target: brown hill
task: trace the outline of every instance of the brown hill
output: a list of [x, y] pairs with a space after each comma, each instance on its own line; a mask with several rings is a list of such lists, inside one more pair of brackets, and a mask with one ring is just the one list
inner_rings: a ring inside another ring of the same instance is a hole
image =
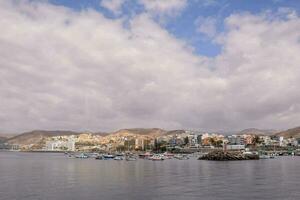
[[112, 134], [125, 135], [133, 134], [138, 135], [156, 136], [162, 135], [168, 132], [162, 129], [156, 128], [147, 128], [149, 129], [143, 128], [133, 128], [131, 129], [122, 129], [112, 133]]
[[282, 136], [286, 138], [294, 137], [295, 138], [300, 138], [300, 127], [294, 127], [296, 128], [288, 129], [288, 130], [277, 133], [274, 135], [281, 136]]
[[277, 130], [271, 130], [273, 129], [268, 130], [270, 129], [266, 130], [253, 128], [247, 128], [249, 129], [245, 129], [239, 132], [238, 134], [241, 135], [245, 134], [250, 135], [272, 135], [278, 132]]
[[181, 134], [185, 132], [184, 130], [172, 130], [168, 131], [163, 129], [157, 128], [133, 128], [131, 129], [122, 129], [112, 133], [113, 134], [125, 135], [127, 134], [144, 135], [151, 136], [155, 136], [170, 135]]
[[95, 135], [106, 136], [110, 134], [111, 133], [105, 132], [94, 132], [91, 134]]
[[7, 138], [7, 137], [0, 136], [0, 143], [2, 143], [6, 142]]
[[34, 131], [23, 133], [21, 134], [8, 139], [7, 142], [11, 144], [19, 144], [23, 145], [36, 144], [41, 142], [44, 138], [53, 136], [68, 135], [76, 135], [81, 133], [70, 131], [48, 131], [40, 130], [36, 130]]
[[[34, 130], [36, 131], [26, 132], [21, 134], [7, 139], [6, 141], [11, 144], [27, 145], [34, 144], [41, 144], [45, 141], [44, 139], [48, 137], [58, 136], [69, 135], [78, 135], [82, 133], [80, 132], [66, 131], [52, 131], [38, 130]], [[143, 135], [147, 136], [154, 137], [165, 135], [178, 134], [184, 133], [184, 130], [177, 130], [167, 131], [162, 129], [156, 128], [133, 128], [131, 129], [122, 129], [112, 133], [100, 132], [91, 133], [91, 134], [98, 135], [106, 136], [111, 135], [118, 135], [122, 136], [133, 135]]]
[[186, 132], [184, 131], [186, 130], [170, 130], [172, 131], [167, 131], [165, 135], [178, 135]]

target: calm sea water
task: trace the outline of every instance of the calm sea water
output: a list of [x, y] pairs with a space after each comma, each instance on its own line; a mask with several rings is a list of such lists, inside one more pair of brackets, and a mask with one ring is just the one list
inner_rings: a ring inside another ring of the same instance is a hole
[[0, 152], [0, 200], [7, 200], [42, 200], [46, 199], [65, 200], [112, 200], [125, 199], [136, 200], [161, 199], [170, 200], [179, 199], [230, 200], [264, 199], [281, 200], [300, 200], [300, 157], [285, 157], [269, 160], [224, 162], [189, 160], [173, 160], [159, 161], [139, 160], [135, 162], [119, 161], [106, 161], [90, 159], [71, 159], [62, 154]]

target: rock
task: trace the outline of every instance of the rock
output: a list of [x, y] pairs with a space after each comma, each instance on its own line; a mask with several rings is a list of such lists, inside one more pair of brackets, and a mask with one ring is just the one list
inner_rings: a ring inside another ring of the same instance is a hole
[[243, 160], [255, 160], [259, 159], [259, 156], [257, 155], [245, 155], [241, 152], [237, 151], [229, 151], [225, 153], [225, 152], [218, 150], [217, 150], [209, 153], [198, 158], [198, 160], [209, 160], [222, 161], [226, 161]]

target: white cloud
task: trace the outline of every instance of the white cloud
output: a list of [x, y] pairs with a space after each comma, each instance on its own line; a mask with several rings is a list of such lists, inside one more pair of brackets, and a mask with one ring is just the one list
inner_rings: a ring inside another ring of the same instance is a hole
[[[194, 68], [202, 60], [188, 53], [186, 45], [170, 35], [146, 15], [139, 15], [131, 21], [130, 29], [123, 29], [122, 21], [108, 19], [93, 10], [75, 12], [65, 8], [43, 3], [21, 3], [16, 5], [8, 2], [1, 2], [1, 25], [3, 29], [0, 37], [1, 96], [2, 129], [29, 129], [33, 128], [82, 129], [113, 129], [119, 127], [150, 126], [171, 126], [179, 124], [175, 121], [166, 121], [168, 111], [177, 100], [176, 89], [184, 90], [180, 82], [191, 79], [189, 84], [193, 84]], [[186, 63], [191, 70], [187, 70]], [[170, 103], [170, 107], [164, 105]], [[164, 48], [160, 48], [163, 43]]]
[[139, 0], [141, 4], [143, 4], [146, 10], [151, 13], [156, 15], [163, 16], [175, 16], [187, 6], [187, 0]]
[[130, 22], [129, 28], [124, 28], [121, 20], [105, 18], [102, 14], [90, 9], [79, 12], [45, 3], [22, 1], [16, 4], [9, 1], [0, 1], [0, 30], [0, 131], [20, 131], [34, 129], [112, 130], [125, 127], [199, 128], [212, 129], [232, 129], [250, 127], [262, 127], [279, 128], [296, 126], [300, 115], [300, 95], [298, 86], [300, 85], [299, 57], [300, 49], [300, 20], [298, 16], [284, 19], [277, 17], [270, 20], [270, 15], [235, 14], [226, 19], [226, 32], [218, 40], [223, 47], [222, 53], [215, 58], [208, 58], [194, 54], [187, 45], [170, 34], [146, 14], [137, 15]]
[[217, 31], [216, 26], [217, 22], [216, 18], [210, 17], [205, 17], [207, 18], [202, 17], [198, 17], [196, 21], [195, 20], [195, 24], [197, 27], [197, 32], [202, 33], [206, 35], [211, 38], [215, 37], [217, 33]]
[[201, 5], [202, 6], [208, 7], [211, 6], [215, 6], [219, 5], [220, 1], [219, 3], [217, 0], [194, 0], [194, 2]]
[[[229, 30], [223, 37], [223, 53], [217, 58], [218, 72], [228, 80], [229, 87], [226, 93], [227, 98], [231, 98], [233, 107], [232, 113], [235, 113], [248, 124], [252, 124], [257, 126], [274, 127], [294, 126], [298, 123], [294, 117], [299, 115], [299, 95], [297, 87], [300, 82], [299, 60], [300, 47], [299, 43], [300, 35], [299, 31], [300, 25], [300, 21], [299, 17], [286, 20], [276, 17], [276, 13], [273, 17], [264, 14], [257, 16], [249, 14], [241, 14], [239, 15], [233, 15], [226, 19], [226, 25]], [[289, 111], [292, 110], [293, 114]]]
[[125, 2], [127, 0], [101, 0], [100, 5], [105, 8], [112, 12], [116, 15], [120, 15], [122, 12], [122, 6]]

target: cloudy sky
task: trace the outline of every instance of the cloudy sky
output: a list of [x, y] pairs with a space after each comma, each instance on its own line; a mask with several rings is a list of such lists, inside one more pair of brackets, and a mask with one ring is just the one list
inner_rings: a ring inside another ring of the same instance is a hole
[[230, 0], [75, 0], [0, 0], [0, 132], [20, 132], [34, 129], [107, 131], [133, 127], [157, 127], [169, 129], [188, 128], [198, 128], [204, 130], [236, 130], [252, 127], [282, 129], [300, 125], [300, 4], [298, 0]]

